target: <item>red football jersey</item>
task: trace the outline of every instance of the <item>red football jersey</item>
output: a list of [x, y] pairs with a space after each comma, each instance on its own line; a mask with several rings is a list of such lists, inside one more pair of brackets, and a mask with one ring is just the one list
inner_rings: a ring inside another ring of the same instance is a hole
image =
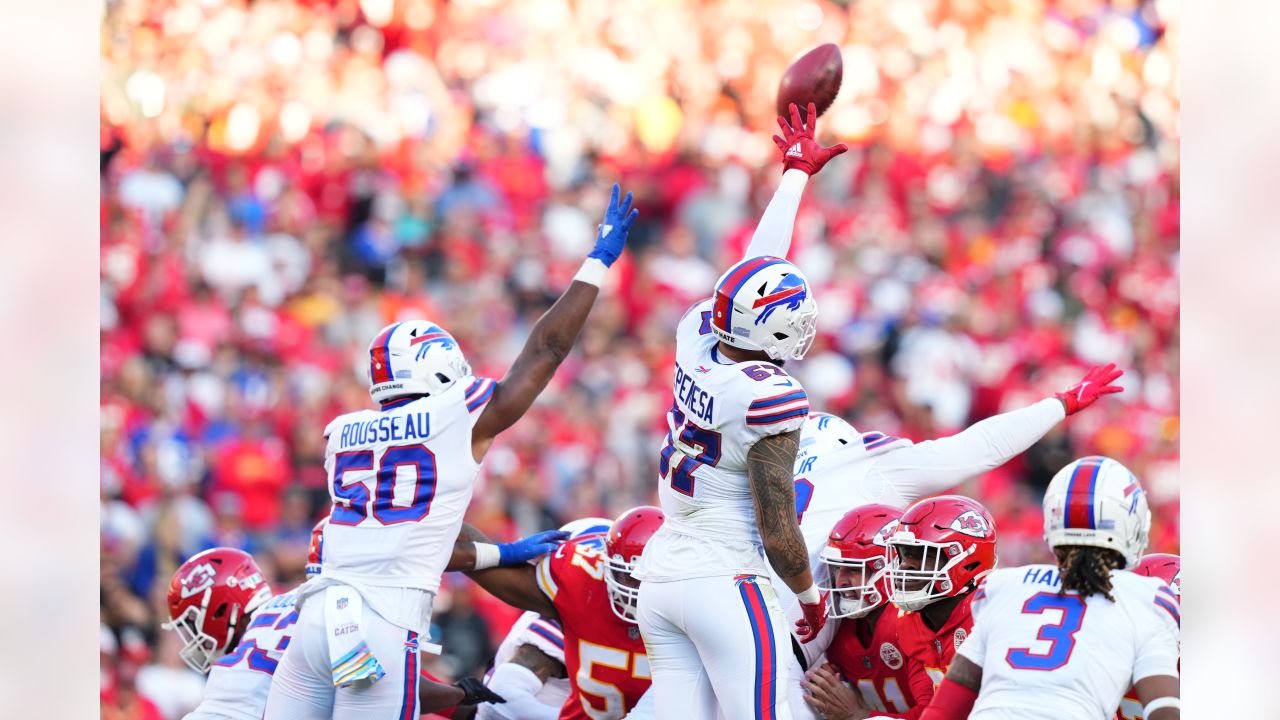
[[846, 680], [858, 689], [867, 708], [876, 714], [902, 718], [917, 703], [911, 692], [907, 662], [899, 643], [898, 632], [899, 618], [896, 610], [890, 606], [880, 612], [866, 645], [858, 637], [858, 627], [867, 624], [865, 619], [842, 619], [826, 653], [827, 658], [840, 672]]
[[910, 691], [917, 703], [915, 715], [907, 713], [906, 717], [917, 717], [929, 703], [936, 689], [941, 683], [957, 650], [973, 629], [973, 620], [970, 607], [973, 594], [971, 591], [959, 601], [939, 631], [935, 633], [924, 624], [919, 612], [899, 614], [898, 632], [899, 646], [905, 656], [908, 670]]
[[596, 549], [568, 541], [538, 563], [536, 576], [540, 589], [555, 605], [564, 632], [566, 669], [572, 690], [560, 713], [560, 720], [620, 720], [631, 710], [650, 686], [650, 670], [645, 648], [637, 625], [624, 621], [614, 614], [604, 579], [605, 556]]

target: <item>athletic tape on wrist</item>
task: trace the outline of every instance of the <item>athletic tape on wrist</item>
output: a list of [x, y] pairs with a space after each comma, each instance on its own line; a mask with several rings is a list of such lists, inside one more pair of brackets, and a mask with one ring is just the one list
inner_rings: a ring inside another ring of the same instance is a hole
[[608, 267], [603, 262], [595, 258], [587, 258], [573, 279], [579, 281], [593, 285], [600, 288]]

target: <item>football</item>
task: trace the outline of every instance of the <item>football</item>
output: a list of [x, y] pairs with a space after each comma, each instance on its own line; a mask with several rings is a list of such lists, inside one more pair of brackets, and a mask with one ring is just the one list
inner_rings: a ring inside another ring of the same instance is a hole
[[808, 102], [815, 103], [818, 115], [822, 115], [832, 104], [841, 86], [843, 63], [839, 47], [831, 42], [810, 50], [792, 63], [783, 74], [778, 90], [776, 109], [779, 116], [787, 116], [789, 104], [795, 102], [800, 109], [802, 118]]

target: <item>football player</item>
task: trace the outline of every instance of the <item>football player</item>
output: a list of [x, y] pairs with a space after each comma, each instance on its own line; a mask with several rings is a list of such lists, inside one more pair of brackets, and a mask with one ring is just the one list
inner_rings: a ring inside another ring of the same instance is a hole
[[691, 307], [677, 325], [673, 407], [668, 414], [669, 431], [659, 457], [659, 497], [667, 519], [634, 573], [639, 580], [639, 624], [652, 659], [655, 713], [662, 718], [766, 717], [789, 718], [785, 700], [790, 635], [769, 579], [771, 566], [800, 599], [804, 617], [798, 629], [803, 641], [811, 640], [825, 622], [825, 604], [813, 580], [796, 516], [792, 472], [801, 427], [808, 412], [807, 393], [781, 366], [785, 360], [802, 358], [815, 337], [817, 308], [811, 287], [798, 268], [785, 260], [802, 192], [809, 177], [846, 149], [843, 144], [825, 148], [814, 140], [816, 109], [810, 103], [806, 123], [792, 104], [790, 123], [779, 117], [783, 137], [774, 137], [783, 154], [784, 175], [742, 259], [717, 280], [713, 296]]
[[[643, 505], [623, 513], [612, 523], [603, 554], [588, 542], [568, 541], [533, 567], [468, 573], [503, 601], [557, 621], [562, 629], [564, 666], [570, 683], [570, 694], [557, 715], [562, 720], [621, 720], [650, 687], [650, 668], [643, 639], [636, 623], [637, 582], [632, 575], [636, 561], [664, 522], [661, 509]], [[548, 652], [544, 661], [532, 653], [524, 680], [528, 692], [536, 692], [542, 678], [555, 670]], [[486, 577], [497, 572], [503, 573], [499, 581]]]
[[[370, 396], [381, 408], [340, 415], [326, 427], [326, 465], [333, 504], [326, 533], [322, 572], [301, 587], [296, 635], [282, 658], [268, 701], [266, 720], [327, 720], [331, 718], [417, 716], [419, 637], [429, 629], [432, 602], [451, 546], [457, 537], [479, 467], [494, 439], [523, 416], [570, 352], [598, 294], [607, 270], [619, 258], [635, 216], [630, 192], [623, 201], [615, 184], [593, 248], [569, 287], [533, 327], [522, 350], [501, 382], [474, 376], [455, 339], [440, 326], [428, 321], [398, 322], [384, 328], [369, 345]], [[479, 567], [497, 566], [499, 558], [489, 553], [476, 559]]]
[[[209, 675], [201, 703], [186, 720], [261, 720], [271, 684], [283, 651], [289, 645], [299, 613], [294, 610], [298, 587], [275, 596], [251, 555], [233, 548], [213, 548], [191, 557], [176, 570], [167, 593], [169, 620], [162, 626], [177, 633], [182, 643], [181, 658], [190, 668]], [[461, 704], [503, 701], [473, 678], [465, 678], [456, 686], [427, 682], [418, 687], [424, 714]], [[500, 548], [512, 564], [523, 564], [555, 548], [559, 533], [541, 533]], [[474, 568], [475, 543], [471, 540], [459, 540], [447, 568], [451, 570]], [[324, 522], [314, 528], [308, 565], [319, 563], [319, 539]], [[468, 537], [484, 537], [469, 526], [465, 526]]]
[[[555, 720], [572, 692], [565, 664], [563, 629], [557, 619], [527, 610], [511, 628], [495, 654], [494, 666], [486, 677], [486, 685], [508, 701], [499, 707], [492, 705], [481, 706], [476, 713], [479, 720]], [[560, 529], [568, 534], [568, 540], [604, 552], [611, 521], [603, 518], [584, 518], [567, 523]]]
[[[1133, 570], [1135, 574], [1161, 579], [1180, 600], [1180, 557], [1172, 554], [1155, 553], [1143, 556]], [[1135, 688], [1131, 687], [1122, 700], [1118, 715], [1119, 720], [1143, 720], [1143, 706]]]
[[1178, 667], [1179, 608], [1177, 595], [1163, 580], [1122, 571], [1135, 566], [1146, 545], [1151, 520], [1144, 491], [1132, 473], [1116, 460], [1093, 456], [1068, 464], [1053, 477], [1043, 499], [1045, 538], [1057, 557], [1056, 565], [1033, 565], [992, 572], [975, 594], [973, 609], [976, 623], [923, 717], [927, 720], [1047, 717], [1082, 720], [1112, 717], [1132, 679], [1148, 720], [1176, 720], [1180, 715]]
[[[1091, 367], [1077, 384], [1029, 406], [987, 418], [953, 436], [914, 444], [879, 432], [860, 433], [839, 417], [812, 412], [803, 427], [795, 468], [795, 490], [801, 530], [811, 554], [811, 564], [821, 591], [834, 591], [827, 570], [832, 565], [822, 560], [834, 522], [847, 510], [871, 504], [885, 505], [899, 513], [921, 497], [936, 494], [1009, 461], [1035, 443], [1060, 421], [1088, 407], [1103, 396], [1122, 391], [1113, 384], [1123, 373], [1112, 364]], [[835, 683], [835, 669], [821, 667], [820, 657], [846, 622], [835, 622], [809, 645], [793, 642], [791, 708], [796, 720], [815, 718], [801, 685], [805, 672], [814, 668], [816, 706], [830, 717], [837, 717], [854, 703], [853, 694]], [[871, 696], [864, 685], [862, 694], [869, 708], [884, 707], [886, 711], [905, 710], [915, 703], [903, 703], [912, 695], [903, 687], [899, 697]], [[800, 608], [783, 587], [777, 586], [781, 601], [791, 619], [801, 618]], [[888, 654], [898, 653], [896, 646]]]
[[908, 670], [898, 639], [898, 613], [889, 606], [887, 538], [894, 533], [903, 512], [887, 505], [869, 504], [850, 510], [833, 527], [820, 559], [831, 579], [828, 600], [828, 617], [839, 622], [825, 654], [830, 664], [815, 668], [801, 684], [813, 693], [804, 698], [824, 717], [835, 719], [858, 714], [858, 706], [840, 680], [851, 682], [861, 696], [861, 706], [873, 711], [895, 713], [905, 712], [917, 703], [911, 693]]

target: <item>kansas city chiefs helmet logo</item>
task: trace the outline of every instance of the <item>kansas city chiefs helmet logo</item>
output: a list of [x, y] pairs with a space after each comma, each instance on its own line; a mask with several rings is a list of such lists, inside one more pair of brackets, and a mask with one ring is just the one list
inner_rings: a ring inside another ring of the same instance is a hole
[[877, 546], [887, 547], [887, 540], [896, 532], [900, 520], [894, 519], [885, 524], [873, 537], [873, 544]]
[[201, 593], [213, 585], [216, 574], [215, 568], [210, 563], [203, 563], [193, 568], [181, 583], [181, 597], [185, 599]]
[[968, 510], [957, 517], [950, 526], [950, 529], [971, 536], [981, 538], [987, 537], [990, 531], [987, 523], [981, 515], [972, 510]]

